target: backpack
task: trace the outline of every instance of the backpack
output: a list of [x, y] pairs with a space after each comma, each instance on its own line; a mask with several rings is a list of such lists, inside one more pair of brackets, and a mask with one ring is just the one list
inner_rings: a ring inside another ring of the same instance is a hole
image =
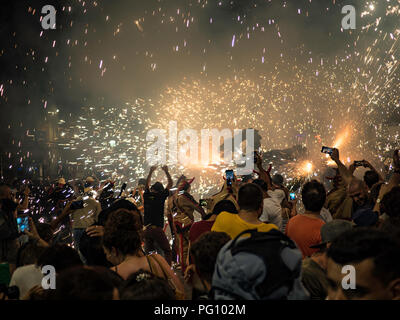
[[19, 236], [18, 232], [18, 228], [16, 220], [13, 215], [13, 214], [4, 210], [0, 210], [0, 241], [13, 240], [17, 239]]
[[[302, 254], [293, 241], [280, 231], [273, 229], [268, 232], [260, 232], [255, 229], [242, 231], [237, 237], [226, 244], [220, 251], [218, 255], [213, 275], [211, 295], [215, 300], [243, 300], [308, 299], [308, 295], [301, 283], [301, 276]], [[246, 234], [250, 234], [250, 237], [242, 238]]]

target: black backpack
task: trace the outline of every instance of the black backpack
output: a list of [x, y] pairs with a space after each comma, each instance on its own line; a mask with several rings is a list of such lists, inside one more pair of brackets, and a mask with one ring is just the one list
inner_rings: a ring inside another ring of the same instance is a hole
[[[231, 259], [237, 254], [243, 252], [254, 254], [263, 260], [267, 269], [267, 278], [255, 288], [257, 295], [263, 299], [269, 299], [266, 297], [274, 296], [274, 294], [280, 287], [286, 287], [288, 292], [292, 291], [296, 279], [300, 279], [301, 267], [291, 271], [282, 258], [282, 253], [285, 248], [298, 250], [294, 242], [280, 231], [273, 229], [268, 232], [258, 232], [257, 229], [250, 229], [241, 233], [221, 250], [217, 262], [218, 265], [214, 274], [214, 278], [218, 278], [219, 273], [217, 269], [222, 268], [232, 271], [232, 263]], [[216, 288], [218, 291], [229, 293], [229, 296], [235, 296], [233, 288], [237, 285], [231, 283], [231, 290], [223, 285], [224, 279], [214, 282], [213, 278], [213, 294]], [[301, 266], [301, 254], [292, 257], [297, 265]], [[246, 234], [251, 234], [247, 239], [241, 236]], [[243, 297], [236, 296], [236, 299], [243, 299]], [[242, 241], [237, 241], [240, 237]], [[230, 252], [227, 256], [224, 254]], [[247, 263], [251, 264], [251, 260]], [[227, 269], [223, 266], [226, 265]]]

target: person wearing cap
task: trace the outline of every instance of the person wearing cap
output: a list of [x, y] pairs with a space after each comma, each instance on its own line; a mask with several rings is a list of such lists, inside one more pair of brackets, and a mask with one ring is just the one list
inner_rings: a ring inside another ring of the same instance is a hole
[[270, 176], [271, 164], [268, 170], [265, 170], [262, 165], [262, 157], [256, 152], [256, 164], [259, 171], [257, 173], [260, 178], [256, 179], [251, 182], [260, 186], [263, 192], [263, 212], [260, 218], [261, 221], [274, 224], [283, 232], [285, 231], [286, 225], [289, 219], [297, 214], [295, 205], [293, 202], [290, 209], [283, 206], [286, 199], [286, 194], [283, 189], [283, 177], [280, 175], [274, 175], [273, 179]]
[[89, 177], [86, 178], [84, 188], [84, 193], [87, 193], [93, 190], [94, 190], [95, 184], [95, 179], [89, 176]]
[[310, 246], [311, 248], [320, 250], [309, 257], [303, 260], [302, 267], [302, 282], [304, 286], [310, 294], [310, 300], [325, 300], [327, 296], [328, 285], [328, 281], [326, 277], [327, 259], [326, 253], [332, 241], [333, 241], [345, 232], [353, 228], [353, 224], [349, 221], [337, 219], [327, 223], [321, 227], [321, 242], [315, 245]]
[[150, 186], [152, 173], [156, 170], [157, 166], [151, 166], [146, 182], [145, 190], [143, 195], [144, 203], [144, 227], [145, 225], [144, 236], [145, 252], [150, 253], [155, 251], [164, 257], [170, 266], [172, 262], [172, 251], [167, 238], [164, 232], [164, 215], [165, 201], [169, 195], [169, 191], [173, 184], [170, 174], [169, 174], [167, 166], [163, 166], [162, 169], [167, 177], [168, 183], [165, 189], [159, 181]]

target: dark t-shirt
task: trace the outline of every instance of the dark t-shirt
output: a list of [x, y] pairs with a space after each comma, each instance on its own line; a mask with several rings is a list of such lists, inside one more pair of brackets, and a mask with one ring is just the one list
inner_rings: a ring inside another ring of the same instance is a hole
[[151, 225], [157, 226], [163, 228], [164, 226], [164, 208], [165, 200], [169, 197], [169, 192], [166, 188], [162, 193], [155, 193], [151, 192], [147, 189], [143, 194], [144, 202], [144, 226]]
[[378, 221], [379, 217], [378, 213], [373, 211], [374, 204], [372, 200], [368, 200], [363, 206], [357, 206], [356, 202], [355, 204], [354, 202], [353, 208], [352, 219], [357, 226], [375, 226]]

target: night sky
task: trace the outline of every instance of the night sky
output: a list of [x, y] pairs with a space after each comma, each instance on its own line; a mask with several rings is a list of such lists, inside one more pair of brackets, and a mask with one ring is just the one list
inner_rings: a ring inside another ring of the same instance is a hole
[[[398, 96], [398, 75], [399, 1], [391, 1], [277, 0], [206, 0], [54, 1], [18, 1], [0, 2], [0, 75], [1, 141], [0, 150], [3, 157], [24, 162], [28, 149], [23, 149], [26, 136], [42, 125], [49, 112], [59, 110], [58, 117], [71, 125], [80, 117], [82, 107], [109, 108], [122, 106], [142, 98], [145, 116], [152, 120], [142, 128], [148, 129], [155, 125], [164, 125], [177, 111], [168, 103], [178, 96], [184, 101], [195, 100], [195, 104], [179, 106], [194, 117], [199, 108], [204, 108], [201, 114], [213, 114], [213, 119], [218, 118], [218, 111], [238, 116], [225, 126], [255, 127], [264, 130], [265, 149], [291, 147], [293, 143], [284, 143], [296, 135], [320, 136], [321, 142], [333, 144], [344, 129], [351, 128], [350, 136], [356, 136], [349, 149], [372, 152], [366, 141], [371, 131], [382, 138], [372, 149], [375, 154], [385, 154], [387, 148], [396, 142], [396, 134], [389, 136], [385, 128], [398, 124], [399, 117]], [[353, 4], [357, 11], [357, 30], [341, 30], [341, 8], [346, 4]], [[43, 30], [40, 23], [41, 7], [47, 4], [53, 5], [57, 10], [56, 30]], [[218, 126], [218, 121], [206, 118], [199, 121], [210, 127]], [[221, 97], [225, 107], [218, 110], [215, 96]], [[227, 99], [240, 91], [242, 95], [227, 103]], [[264, 96], [257, 103], [250, 99], [252, 95]], [[102, 120], [102, 111], [95, 111], [95, 116]], [[225, 86], [232, 81], [238, 81], [237, 86]], [[248, 115], [260, 113], [255, 119]], [[157, 117], [167, 109], [163, 118]], [[213, 86], [222, 88], [213, 91]]]

